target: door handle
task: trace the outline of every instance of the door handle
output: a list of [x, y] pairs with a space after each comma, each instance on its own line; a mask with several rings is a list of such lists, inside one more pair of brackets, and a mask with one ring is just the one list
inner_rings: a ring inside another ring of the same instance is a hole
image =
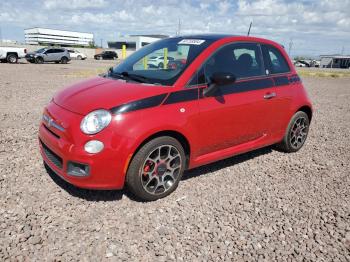
[[274, 92], [270, 93], [268, 93], [264, 95], [264, 99], [270, 99], [276, 97], [276, 93]]

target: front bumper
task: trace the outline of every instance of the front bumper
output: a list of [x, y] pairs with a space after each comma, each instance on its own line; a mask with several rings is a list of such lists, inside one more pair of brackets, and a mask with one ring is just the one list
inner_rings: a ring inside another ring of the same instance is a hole
[[[79, 127], [82, 116], [66, 110], [51, 102], [44, 113], [48, 115], [57, 123], [65, 129], [58, 130], [54, 125], [49, 125], [44, 121], [40, 122], [39, 135], [39, 143], [41, 154], [45, 163], [60, 177], [70, 183], [78, 187], [93, 189], [120, 189], [124, 187], [125, 168], [128, 157], [125, 150], [121, 150], [125, 139], [120, 137], [113, 136], [108, 130], [104, 130], [99, 134], [92, 136], [88, 136], [82, 133]], [[94, 154], [87, 153], [84, 149], [84, 145], [88, 140], [96, 139], [102, 141], [105, 147], [100, 153]], [[70, 162], [79, 163], [88, 166], [88, 172], [86, 176], [79, 176], [73, 175], [68, 172], [68, 167]]]

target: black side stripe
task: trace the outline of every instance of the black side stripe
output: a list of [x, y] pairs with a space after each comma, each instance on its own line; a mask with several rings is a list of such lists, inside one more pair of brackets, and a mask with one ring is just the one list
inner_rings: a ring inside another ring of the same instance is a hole
[[269, 88], [274, 86], [274, 84], [271, 78], [267, 78], [263, 79], [260, 79], [234, 83], [233, 85], [227, 86], [220, 88], [220, 94], [223, 95], [245, 92], [262, 89]]
[[288, 85], [289, 84], [289, 80], [287, 76], [278, 76], [280, 77], [275, 77], [273, 78], [276, 86]]
[[[198, 88], [191, 89], [187, 89], [170, 93], [166, 99], [167, 94], [163, 94], [142, 99], [111, 108], [110, 110], [112, 114], [117, 114], [129, 112], [144, 109], [161, 105], [163, 101], [163, 105], [172, 104], [191, 101], [199, 99]], [[290, 77], [284, 76], [269, 78], [259, 79], [235, 83], [232, 85], [225, 86], [220, 88], [217, 95], [227, 95], [231, 94], [263, 89], [272, 87], [277, 86], [287, 85], [293, 83], [300, 82], [300, 79], [298, 75], [294, 75]], [[204, 98], [202, 93], [204, 88], [199, 88], [200, 92], [200, 98]]]
[[301, 82], [301, 80], [299, 76], [297, 75], [292, 75], [289, 79], [289, 83], [294, 83]]
[[195, 100], [199, 99], [198, 98], [198, 89], [196, 88], [192, 89], [183, 90], [171, 93], [170, 94], [163, 104], [172, 104], [181, 102], [185, 102]]
[[153, 107], [160, 105], [165, 98], [167, 94], [163, 94], [155, 96], [154, 96], [135, 101], [111, 108], [110, 110], [112, 114], [119, 114], [148, 108]]

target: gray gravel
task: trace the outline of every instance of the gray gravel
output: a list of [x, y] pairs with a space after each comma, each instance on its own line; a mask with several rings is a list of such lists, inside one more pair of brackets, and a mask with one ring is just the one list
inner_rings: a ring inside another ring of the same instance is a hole
[[67, 65], [0, 64], [0, 244], [0, 260], [74, 260], [97, 261], [103, 260], [124, 261], [128, 260], [157, 261], [173, 260], [184, 261], [228, 261], [237, 260], [254, 261], [350, 261], [350, 199], [349, 192], [350, 150], [350, 78], [304, 78], [304, 83], [314, 103], [315, 111], [307, 144], [298, 153], [285, 154], [267, 148], [222, 161], [187, 172], [177, 191], [167, 198], [151, 203], [136, 202], [126, 191], [93, 191], [77, 189], [47, 173], [42, 164], [37, 141], [37, 130], [42, 110], [55, 92], [64, 86], [88, 75], [95, 68], [107, 68], [111, 62], [75, 61]]

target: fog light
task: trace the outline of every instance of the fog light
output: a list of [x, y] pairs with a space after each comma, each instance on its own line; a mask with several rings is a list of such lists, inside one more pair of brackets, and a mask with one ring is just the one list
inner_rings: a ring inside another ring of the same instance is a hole
[[92, 140], [88, 142], [87, 142], [84, 147], [85, 151], [89, 153], [98, 153], [103, 150], [104, 146], [104, 144], [100, 141], [96, 140]]
[[70, 161], [71, 162], [68, 162], [67, 172], [69, 175], [82, 177], [85, 176], [89, 176], [90, 169], [88, 165], [86, 164], [79, 163]]

